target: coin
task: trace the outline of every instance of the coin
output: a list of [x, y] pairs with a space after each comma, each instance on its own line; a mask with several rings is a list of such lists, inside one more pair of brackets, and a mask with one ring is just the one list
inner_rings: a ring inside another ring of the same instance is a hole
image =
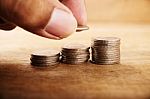
[[60, 52], [61, 51], [52, 49], [48, 49], [46, 50], [42, 50], [33, 52], [31, 55], [37, 57], [35, 56], [40, 57], [50, 57], [55, 56], [60, 54]]
[[80, 54], [78, 55], [73, 55], [75, 56], [70, 55], [72, 56], [66, 55], [67, 56], [62, 55], [63, 58], [74, 59], [72, 58], [76, 59], [80, 59], [81, 58], [82, 60], [82, 57], [87, 57], [87, 59], [90, 55], [83, 54], [85, 55]]
[[90, 47], [88, 45], [80, 43], [67, 43], [69, 44], [65, 44], [62, 49], [67, 50], [75, 51], [80, 50], [78, 51], [84, 50], [88, 50]]
[[115, 64], [120, 63], [120, 38], [114, 37], [95, 37], [97, 38], [93, 38], [92, 42], [92, 46], [91, 47], [92, 53], [91, 53], [92, 55], [91, 62], [97, 64], [104, 64], [102, 65], [107, 64], [105, 65], [110, 64]]
[[77, 27], [76, 30], [78, 32], [85, 30], [88, 30], [90, 28], [87, 26], [81, 26], [81, 25]]
[[99, 62], [90, 60], [92, 61], [90, 62], [98, 65], [108, 65], [119, 64], [121, 62], [117, 61], [110, 62], [112, 61]]
[[44, 67], [45, 67], [57, 65], [59, 62], [51, 63], [39, 63], [31, 62], [32, 67], [33, 66]]
[[116, 37], [97, 37], [93, 38], [93, 41], [100, 42], [111, 42], [109, 43], [114, 42], [120, 42], [120, 38]]
[[61, 62], [67, 64], [80, 64], [88, 61], [88, 60], [90, 56], [89, 49], [90, 47], [84, 44], [78, 43], [71, 43], [67, 44], [62, 47], [61, 56]]
[[48, 49], [49, 50], [45, 50], [37, 51], [32, 53], [31, 56], [30, 61], [31, 59], [31, 65], [35, 66], [39, 66], [43, 67], [46, 66], [50, 66], [55, 65], [59, 63], [60, 54], [60, 50]]

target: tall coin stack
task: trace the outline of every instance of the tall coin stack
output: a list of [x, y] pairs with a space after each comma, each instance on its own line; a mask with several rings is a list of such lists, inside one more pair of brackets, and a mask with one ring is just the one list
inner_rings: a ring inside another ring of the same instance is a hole
[[89, 49], [89, 47], [83, 44], [76, 44], [78, 43], [75, 44], [71, 43], [73, 44], [68, 44], [64, 46], [63, 46], [61, 54], [62, 54], [61, 57], [61, 62], [67, 64], [80, 64], [88, 61], [90, 56]]
[[55, 65], [59, 63], [60, 51], [58, 50], [52, 50], [51, 49], [47, 50], [37, 51], [31, 54], [31, 59], [30, 57], [31, 63], [31, 65], [36, 66], [42, 67], [46, 66], [50, 66]]
[[120, 39], [116, 37], [96, 37], [98, 38], [94, 38], [93, 41], [91, 49], [92, 51], [92, 59], [91, 61], [96, 64], [108, 65], [121, 63], [120, 62]]

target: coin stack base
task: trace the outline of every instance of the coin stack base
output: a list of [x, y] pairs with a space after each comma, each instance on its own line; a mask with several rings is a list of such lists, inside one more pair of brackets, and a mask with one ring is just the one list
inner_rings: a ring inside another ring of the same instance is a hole
[[115, 37], [96, 37], [98, 38], [94, 38], [93, 41], [91, 49], [92, 51], [92, 58], [91, 62], [97, 64], [106, 65], [119, 64], [120, 62], [120, 39]]
[[52, 50], [51, 49], [47, 50], [37, 51], [31, 54], [31, 59], [30, 57], [31, 63], [31, 65], [41, 67], [53, 66], [59, 63], [60, 51], [56, 50]]
[[90, 55], [89, 51], [89, 47], [88, 47], [83, 44], [71, 44], [73, 43], [65, 45], [62, 49], [61, 61], [62, 63], [75, 65], [76, 64], [81, 64], [87, 62], [89, 59]]

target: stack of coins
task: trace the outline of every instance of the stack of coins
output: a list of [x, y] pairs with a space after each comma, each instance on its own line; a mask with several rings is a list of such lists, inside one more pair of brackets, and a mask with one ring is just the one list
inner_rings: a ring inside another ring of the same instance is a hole
[[109, 65], [113, 64], [117, 64], [120, 63], [120, 39], [116, 37], [97, 37], [93, 39], [91, 50], [92, 50], [92, 62], [96, 64], [105, 64], [103, 65], [107, 64], [111, 64]]
[[90, 56], [89, 49], [90, 47], [87, 46], [83, 44], [75, 44], [71, 43], [73, 44], [68, 44], [64, 46], [63, 46], [61, 54], [62, 54], [61, 57], [62, 55], [61, 60], [61, 62], [67, 64], [80, 64], [88, 61]]
[[36, 66], [44, 67], [45, 66], [51, 66], [55, 65], [59, 63], [60, 51], [58, 50], [52, 50], [51, 49], [47, 50], [37, 51], [31, 54], [31, 59], [30, 57], [31, 63], [31, 65]]

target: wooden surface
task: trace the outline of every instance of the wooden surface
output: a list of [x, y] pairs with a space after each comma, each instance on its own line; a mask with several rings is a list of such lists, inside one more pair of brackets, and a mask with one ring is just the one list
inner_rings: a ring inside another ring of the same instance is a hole
[[[125, 25], [121, 24], [117, 25], [111, 24], [90, 24], [90, 30], [83, 32], [74, 34], [68, 38], [60, 41], [49, 40], [41, 37], [36, 36], [25, 31], [19, 28], [8, 32], [0, 31], [0, 99], [150, 99], [150, 25]], [[84, 42], [90, 45], [91, 39], [91, 38], [95, 36], [113, 36], [120, 37], [122, 42], [121, 47], [121, 64], [117, 65], [97, 65], [89, 63], [84, 64], [80, 65], [70, 65], [60, 64], [53, 68], [45, 68], [41, 69], [32, 67], [29, 60], [31, 52], [35, 50], [51, 48], [60, 48], [64, 44], [68, 42]]]

